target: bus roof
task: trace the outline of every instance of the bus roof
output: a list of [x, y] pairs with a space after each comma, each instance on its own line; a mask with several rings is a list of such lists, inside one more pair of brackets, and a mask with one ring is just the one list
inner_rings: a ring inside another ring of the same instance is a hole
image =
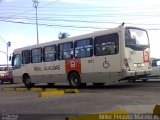
[[14, 52], [22, 51], [23, 50], [36, 48], [46, 46], [48, 46], [52, 44], [55, 45], [53, 44], [58, 44], [66, 42], [74, 41], [83, 39], [97, 36], [103, 35], [107, 33], [108, 34], [115, 32], [117, 32], [121, 30], [122, 29], [129, 28], [133, 28], [140, 29], [142, 28], [132, 27], [128, 27], [130, 26], [126, 27], [121, 25], [119, 26], [118, 27], [105, 30], [98, 31], [90, 33], [77, 36], [66, 38], [58, 40], [54, 40], [49, 42], [37, 44], [28, 46], [15, 49]]

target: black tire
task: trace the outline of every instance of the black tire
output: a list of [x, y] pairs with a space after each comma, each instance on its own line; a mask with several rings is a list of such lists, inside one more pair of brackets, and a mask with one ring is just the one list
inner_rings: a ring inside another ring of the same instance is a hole
[[51, 87], [55, 85], [55, 83], [47, 83], [49, 87]]
[[76, 88], [77, 88], [81, 87], [82, 83], [81, 85], [81, 79], [78, 73], [74, 72], [70, 74], [68, 78], [70, 86]]
[[101, 86], [102, 86], [106, 83], [93, 83], [93, 85], [98, 87]]
[[23, 77], [23, 81], [25, 85], [26, 88], [31, 88], [35, 85], [32, 83], [31, 84], [31, 80], [29, 76], [27, 75]]

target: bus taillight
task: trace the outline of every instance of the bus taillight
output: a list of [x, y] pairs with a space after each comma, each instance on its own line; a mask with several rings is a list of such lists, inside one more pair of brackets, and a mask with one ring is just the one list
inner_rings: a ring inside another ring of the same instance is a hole
[[143, 58], [144, 62], [149, 62], [150, 58], [149, 55], [149, 51], [147, 50], [145, 51], [143, 51]]
[[128, 59], [126, 57], [124, 60], [124, 64], [127, 70], [130, 70], [128, 62]]

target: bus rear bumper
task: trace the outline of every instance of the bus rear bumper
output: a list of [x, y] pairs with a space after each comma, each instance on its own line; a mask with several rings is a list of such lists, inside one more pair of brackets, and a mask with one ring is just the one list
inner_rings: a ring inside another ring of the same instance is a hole
[[135, 71], [131, 71], [123, 70], [123, 78], [125, 78], [134, 77], [138, 79], [139, 78], [143, 78], [148, 76], [146, 75], [149, 75], [151, 73], [150, 70], [143, 70]]

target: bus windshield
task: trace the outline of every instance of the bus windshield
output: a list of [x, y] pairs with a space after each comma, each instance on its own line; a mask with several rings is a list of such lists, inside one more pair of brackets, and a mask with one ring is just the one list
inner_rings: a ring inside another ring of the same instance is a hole
[[148, 38], [147, 33], [146, 31], [140, 29], [126, 28], [125, 33], [125, 46], [130, 48], [134, 50], [143, 50], [149, 47], [149, 42]]

